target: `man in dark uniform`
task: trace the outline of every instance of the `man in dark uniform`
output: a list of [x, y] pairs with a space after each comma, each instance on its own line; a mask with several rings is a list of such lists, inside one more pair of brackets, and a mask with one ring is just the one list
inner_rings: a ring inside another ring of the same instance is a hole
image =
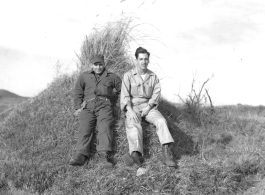
[[[90, 154], [90, 144], [93, 136], [93, 132], [96, 126], [98, 131], [97, 140], [97, 153], [99, 161], [99, 164], [105, 168], [113, 168], [113, 164], [108, 160], [108, 152], [112, 150], [112, 145], [113, 133], [111, 126], [114, 119], [114, 114], [120, 113], [119, 102], [121, 87], [121, 79], [115, 74], [110, 72], [105, 68], [104, 57], [100, 55], [91, 58], [92, 70], [81, 73], [76, 83], [74, 91], [74, 99], [75, 115], [79, 115], [80, 126], [77, 134], [78, 138], [76, 146], [76, 152], [68, 164], [75, 166], [81, 166], [86, 162]], [[113, 94], [113, 89], [116, 89], [116, 93], [118, 98], [116, 106], [112, 105], [110, 98]]]

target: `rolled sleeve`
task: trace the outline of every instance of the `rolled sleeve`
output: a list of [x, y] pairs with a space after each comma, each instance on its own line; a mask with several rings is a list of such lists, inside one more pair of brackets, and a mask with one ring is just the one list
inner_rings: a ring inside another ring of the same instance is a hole
[[84, 97], [84, 92], [85, 88], [83, 80], [82, 74], [81, 74], [78, 79], [75, 85], [74, 92], [74, 108], [77, 109], [81, 108], [81, 105], [83, 101]]
[[122, 82], [121, 92], [120, 99], [120, 108], [122, 111], [126, 111], [125, 110], [127, 103], [131, 101], [130, 92], [130, 83], [129, 76], [128, 74], [124, 74], [124, 76]]
[[152, 96], [151, 97], [149, 100], [148, 104], [153, 105], [159, 106], [158, 105], [161, 94], [161, 88], [159, 80], [157, 77], [156, 75], [156, 77], [154, 87]]

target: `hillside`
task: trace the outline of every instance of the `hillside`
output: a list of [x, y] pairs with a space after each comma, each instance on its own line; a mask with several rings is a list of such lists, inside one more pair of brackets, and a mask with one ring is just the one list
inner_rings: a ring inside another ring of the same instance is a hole
[[8, 91], [6, 90], [0, 89], [0, 122], [2, 121], [8, 116], [15, 106], [19, 104], [28, 99], [28, 97], [23, 97], [16, 94]]
[[265, 173], [264, 153], [265, 135], [264, 107], [236, 106], [218, 107], [213, 118], [201, 126], [194, 124], [184, 108], [177, 108], [165, 100], [161, 100], [159, 108], [168, 121], [170, 129], [176, 142], [172, 151], [179, 168], [167, 168], [161, 162], [161, 149], [153, 126], [144, 122], [145, 134], [145, 162], [144, 166], [148, 168], [147, 174], [136, 178], [137, 167], [126, 167], [122, 159], [122, 155], [128, 152], [128, 145], [125, 134], [124, 124], [122, 119], [116, 122], [115, 129], [115, 139], [113, 157], [116, 167], [112, 170], [102, 170], [97, 164], [97, 160], [93, 157], [86, 166], [77, 168], [69, 166], [68, 162], [72, 154], [76, 140], [75, 136], [78, 126], [78, 119], [73, 116], [72, 99], [72, 91], [77, 75], [69, 76], [65, 75], [57, 79], [44, 91], [38, 96], [19, 105], [4, 124], [0, 128], [1, 146], [1, 171], [0, 190], [10, 192], [18, 191], [27, 193], [52, 194], [135, 194], [139, 193], [146, 194], [154, 193], [173, 194], [206, 194], [232, 194], [244, 192], [262, 179]]
[[23, 98], [23, 97], [9, 91], [8, 90], [0, 89], [0, 98]]
[[[137, 166], [129, 167], [124, 164], [122, 156], [128, 152], [128, 145], [125, 133], [124, 118], [115, 121], [113, 126], [114, 134], [114, 150], [111, 157], [115, 165], [113, 170], [106, 170], [99, 168], [95, 154], [84, 167], [72, 167], [67, 164], [74, 151], [78, 126], [78, 119], [73, 114], [73, 90], [79, 71], [71, 75], [62, 75], [54, 79], [50, 86], [37, 96], [16, 106], [9, 116], [0, 126], [0, 194], [33, 194], [60, 195], [71, 194], [75, 195], [92, 194], [120, 195], [127, 194], [194, 194], [198, 195], [211, 194], [239, 194], [246, 193], [253, 187], [258, 185], [265, 175], [265, 107], [239, 106], [226, 106], [210, 109], [206, 106], [190, 104], [184, 97], [185, 103], [178, 107], [164, 99], [161, 100], [158, 108], [167, 120], [169, 128], [175, 141], [172, 150], [173, 156], [179, 167], [173, 168], [165, 167], [161, 162], [161, 147], [158, 140], [155, 127], [143, 121], [144, 137], [144, 145], [145, 161], [143, 166], [148, 170], [146, 174], [136, 177]], [[123, 71], [128, 70], [128, 60], [123, 46], [124, 42], [120, 40], [123, 30], [118, 33], [115, 30], [125, 26], [107, 26], [107, 32], [115, 32], [114, 35], [109, 33], [97, 34], [87, 38], [82, 48], [86, 51], [79, 56], [86, 62], [86, 58], [94, 51], [90, 44], [101, 43], [108, 36], [108, 47], [102, 47], [116, 52], [108, 54], [108, 68], [122, 76]], [[119, 63], [113, 65], [116, 59], [120, 59]], [[111, 48], [113, 43], [116, 49]]]

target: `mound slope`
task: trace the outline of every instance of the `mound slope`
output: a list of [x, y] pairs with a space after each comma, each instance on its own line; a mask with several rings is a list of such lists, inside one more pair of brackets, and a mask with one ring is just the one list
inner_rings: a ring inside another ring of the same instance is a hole
[[[145, 143], [146, 165], [149, 171], [146, 177], [136, 177], [136, 167], [126, 167], [122, 160], [122, 156], [128, 152], [128, 145], [125, 133], [124, 123], [124, 119], [117, 120], [113, 126], [115, 139], [113, 144], [114, 150], [112, 156], [116, 167], [112, 170], [104, 170], [100, 169], [95, 158], [92, 158], [86, 166], [80, 168], [72, 167], [68, 165], [69, 160], [73, 153], [76, 140], [75, 136], [78, 126], [78, 118], [73, 117], [73, 96], [72, 91], [79, 72], [72, 75], [63, 75], [55, 79], [50, 86], [37, 96], [17, 106], [0, 128], [1, 146], [1, 159], [0, 163], [1, 169], [1, 189], [9, 191], [16, 190], [22, 190], [35, 193], [58, 194], [106, 194], [117, 194], [160, 191], [167, 193], [174, 192], [178, 181], [176, 169], [167, 168], [160, 162], [161, 156], [160, 145], [157, 138], [155, 128], [147, 123], [143, 124], [146, 130], [144, 135]], [[128, 56], [128, 42], [129, 32], [132, 30], [130, 26], [130, 20], [122, 20], [116, 23], [111, 23], [101, 30], [97, 30], [88, 37], [86, 37], [81, 48], [80, 63], [80, 70], [85, 70], [89, 65], [89, 61], [90, 57], [97, 53], [102, 53], [107, 61], [107, 68], [121, 76], [125, 71], [131, 68], [131, 60]], [[179, 130], [173, 128], [177, 125], [171, 123], [170, 128], [174, 137], [183, 137], [178, 143], [178, 147], [189, 148], [179, 153], [175, 152], [176, 158], [184, 153], [190, 153], [194, 150], [189, 137]], [[173, 119], [174, 115], [166, 112], [167, 107], [172, 107], [166, 101], [162, 101], [160, 105], [165, 114]]]
[[[72, 154], [74, 145], [76, 141], [75, 136], [78, 126], [78, 119], [73, 116], [72, 99], [72, 91], [77, 76], [62, 76], [54, 81], [49, 87], [38, 96], [22, 104], [13, 112], [9, 118], [1, 128], [0, 135], [4, 142], [2, 146], [5, 152], [2, 153], [1, 165], [4, 171], [5, 179], [12, 182], [16, 189], [29, 189], [40, 193], [45, 192], [67, 194], [77, 194], [84, 190], [89, 194], [103, 194], [109, 192], [112, 194], [118, 194], [129, 191], [142, 192], [146, 191], [161, 190], [165, 192], [173, 192], [177, 182], [177, 170], [168, 168], [161, 164], [160, 145], [155, 134], [155, 128], [147, 124], [142, 124], [146, 127], [145, 140], [146, 166], [148, 166], [149, 172], [149, 176], [140, 178], [136, 178], [136, 167], [126, 167], [122, 160], [122, 155], [128, 152], [128, 145], [124, 128], [123, 119], [116, 121], [114, 126], [115, 136], [113, 159], [116, 165], [113, 171], [101, 170], [97, 165], [97, 161], [93, 158], [87, 165], [82, 168], [77, 168], [68, 166], [68, 162]], [[178, 144], [186, 147], [189, 143], [188, 137], [182, 136], [183, 139]], [[182, 132], [172, 129], [172, 132], [175, 137], [180, 137]], [[161, 102], [161, 107], [167, 106], [167, 102]], [[150, 182], [147, 178], [154, 175]], [[142, 189], [141, 186], [147, 186]]]
[[6, 90], [1, 89], [0, 92], [0, 122], [4, 121], [6, 117], [10, 114], [13, 109], [15, 105], [19, 104], [29, 98], [25, 97], [23, 97], [13, 93]]

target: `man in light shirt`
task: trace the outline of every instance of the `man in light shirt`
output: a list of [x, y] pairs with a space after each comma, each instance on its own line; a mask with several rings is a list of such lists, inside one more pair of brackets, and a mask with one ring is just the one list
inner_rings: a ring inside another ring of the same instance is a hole
[[133, 69], [125, 73], [123, 79], [122, 83], [121, 96], [121, 110], [126, 112], [126, 122], [125, 120], [127, 137], [129, 144], [129, 150], [130, 156], [139, 167], [142, 163], [140, 159], [143, 154], [143, 136], [141, 123], [141, 119], [144, 117], [146, 121], [155, 124], [157, 130], [157, 134], [162, 147], [163, 163], [166, 165], [171, 167], [176, 165], [171, 156], [169, 146], [174, 141], [168, 128], [166, 120], [158, 110], [157, 108], [161, 94], [161, 89], [158, 77], [151, 71], [147, 68], [149, 61], [150, 53], [145, 49], [140, 47], [135, 51], [136, 63], [136, 67]]

